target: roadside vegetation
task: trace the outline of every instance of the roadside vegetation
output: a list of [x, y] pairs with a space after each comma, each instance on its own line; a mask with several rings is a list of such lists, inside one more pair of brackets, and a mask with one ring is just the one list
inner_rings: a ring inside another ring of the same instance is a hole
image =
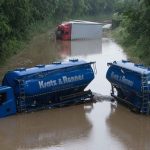
[[148, 0], [120, 0], [116, 6], [116, 12], [113, 16], [113, 29], [114, 27], [113, 35], [117, 42], [121, 44], [124, 48], [125, 50], [128, 54], [130, 58], [131, 59], [136, 62], [141, 62], [147, 65], [150, 65], [150, 45], [149, 47], [150, 41], [150, 15], [149, 17], [150, 11], [150, 1]]
[[35, 34], [43, 32], [53, 27], [59, 22], [69, 19], [93, 18], [93, 21], [96, 15], [99, 19], [107, 17], [113, 12], [115, 3], [116, 0], [60, 0], [1, 0], [0, 3], [0, 59], [0, 64], [2, 64], [11, 56], [15, 54], [25, 46], [26, 42], [30, 40]]

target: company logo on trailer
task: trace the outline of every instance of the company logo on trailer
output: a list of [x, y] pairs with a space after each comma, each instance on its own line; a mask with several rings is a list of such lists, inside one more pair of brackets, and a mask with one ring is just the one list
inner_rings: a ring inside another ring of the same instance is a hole
[[40, 81], [38, 82], [40, 89], [49, 87], [53, 87], [59, 85], [70, 83], [76, 82], [79, 81], [84, 80], [84, 75], [78, 75], [69, 77], [65, 76], [62, 76], [62, 78], [60, 78], [57, 80], [52, 80], [46, 81], [44, 82], [45, 81]]
[[123, 83], [132, 87], [133, 85], [133, 81], [130, 80], [125, 78], [125, 76], [120, 76], [116, 74], [113, 72], [111, 74], [111, 78], [115, 80]]

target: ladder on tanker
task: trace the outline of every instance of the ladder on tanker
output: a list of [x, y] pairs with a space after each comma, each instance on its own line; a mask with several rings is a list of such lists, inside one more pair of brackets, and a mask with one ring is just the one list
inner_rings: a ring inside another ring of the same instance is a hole
[[144, 74], [143, 74], [141, 79], [142, 83], [142, 88], [141, 86], [142, 90], [141, 88], [142, 92], [142, 103], [141, 112], [143, 113], [150, 114], [150, 88], [148, 84], [148, 76]]
[[18, 105], [19, 103], [18, 108], [19, 112], [23, 112], [26, 111], [26, 106], [25, 93], [24, 84], [25, 84], [24, 80], [18, 80], [19, 84], [19, 87], [20, 91]]

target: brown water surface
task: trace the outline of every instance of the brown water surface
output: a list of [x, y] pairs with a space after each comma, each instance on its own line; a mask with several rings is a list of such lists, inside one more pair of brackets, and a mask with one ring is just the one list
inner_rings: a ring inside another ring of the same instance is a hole
[[[24, 114], [20, 114], [13, 116], [0, 119], [0, 149], [3, 150], [128, 150], [150, 150], [150, 120], [149, 116], [138, 115], [130, 111], [125, 107], [105, 100], [105, 97], [96, 103], [84, 104], [50, 110], [45, 110], [37, 112]], [[12, 69], [20, 67], [26, 67], [33, 66], [37, 64], [49, 63], [55, 60], [62, 59], [78, 58], [90, 61], [96, 61], [97, 71], [94, 81], [91, 82], [87, 89], [91, 89], [94, 92], [104, 95], [110, 95], [110, 85], [105, 77], [107, 69], [107, 63], [116, 60], [126, 59], [126, 56], [123, 52], [122, 48], [109, 38], [102, 38], [101, 40], [83, 41], [75, 41], [71, 42], [67, 41], [54, 41], [50, 40], [48, 34], [44, 34], [34, 38], [27, 48], [19, 54], [10, 59], [5, 66], [0, 69], [1, 80], [6, 71]]]

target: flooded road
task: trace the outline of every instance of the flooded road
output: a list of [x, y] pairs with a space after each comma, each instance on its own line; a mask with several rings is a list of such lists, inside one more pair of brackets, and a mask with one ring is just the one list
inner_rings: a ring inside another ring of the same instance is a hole
[[[111, 103], [103, 98], [99, 102], [72, 106], [50, 110], [44, 110], [42, 111], [18, 115], [0, 119], [0, 148], [3, 150], [101, 150], [150, 150], [150, 120], [149, 116], [139, 115], [129, 111], [128, 109], [123, 106]], [[83, 59], [89, 61], [96, 61], [97, 73], [94, 80], [87, 88], [99, 94], [110, 96], [110, 85], [106, 79], [107, 63], [116, 60], [126, 59], [126, 56], [123, 52], [122, 48], [109, 38], [102, 38], [101, 40], [85, 41], [75, 41], [71, 42], [67, 41], [50, 41], [48, 34], [44, 34], [39, 37], [35, 37], [27, 50], [23, 51], [9, 60], [6, 66], [2, 67], [0, 71], [1, 78], [7, 70], [16, 68], [33, 66], [37, 64], [49, 63], [55, 60], [75, 58]]]

